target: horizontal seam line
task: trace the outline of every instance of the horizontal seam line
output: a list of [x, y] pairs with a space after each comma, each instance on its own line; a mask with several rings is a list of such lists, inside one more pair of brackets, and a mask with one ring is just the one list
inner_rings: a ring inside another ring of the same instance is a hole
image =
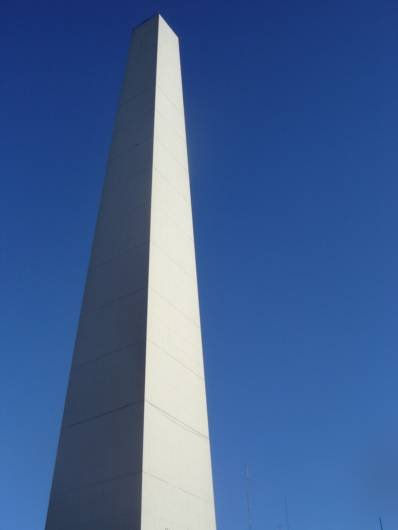
[[[184, 201], [185, 202], [190, 202], [188, 197], [184, 195], [184, 193], [178, 190], [176, 185], [172, 184], [172, 183], [169, 178], [166, 177], [162, 170], [161, 171], [155, 162], [153, 166], [154, 171], [156, 171], [160, 177], [170, 185], [174, 190]], [[189, 176], [187, 176], [187, 189], [189, 189]], [[152, 178], [153, 180], [153, 175]]]
[[152, 473], [148, 471], [143, 470], [143, 472], [142, 473], [152, 477], [180, 491], [181, 491], [186, 494], [196, 498], [200, 500], [209, 504], [211, 501], [182, 488]]
[[[133, 206], [135, 207], [128, 209], [129, 213], [134, 213], [140, 210], [141, 209], [145, 209], [145, 207], [149, 207], [150, 201], [150, 197], [148, 197], [138, 202]], [[102, 208], [103, 205], [101, 203], [101, 209], [99, 213], [98, 220], [100, 222], [105, 218], [106, 220], [106, 215], [107, 213], [105, 208]]]
[[[201, 325], [197, 326], [195, 323], [188, 319], [187, 323], [192, 326], [198, 331], [199, 335], [199, 345], [201, 351], [203, 351], [202, 339], [201, 334]], [[169, 322], [164, 318], [159, 315], [159, 311], [155, 311], [155, 319], [153, 320], [160, 322], [164, 326], [168, 328]], [[175, 332], [173, 332], [173, 335], [178, 335], [179, 338], [186, 342], [195, 349], [197, 349], [198, 345], [193, 342], [193, 341], [186, 337], [180, 336], [182, 335]], [[163, 300], [169, 305], [170, 305], [168, 301], [164, 299], [160, 294], [159, 297]], [[180, 351], [184, 352], [184, 349], [177, 347]], [[157, 296], [158, 293], [155, 290], [154, 292]], [[150, 332], [147, 334], [152, 335], [152, 333]], [[185, 315], [181, 315], [184, 317], [185, 319]]]
[[[195, 344], [195, 343], [188, 339], [185, 339], [188, 345], [193, 348], [194, 351], [200, 351], [200, 353], [203, 359], [203, 348], [201, 340], [201, 335], [200, 333], [199, 340], [199, 344]], [[185, 348], [180, 348], [182, 347], [173, 345], [173, 348], [179, 350], [182, 354], [186, 355], [186, 351]], [[153, 342], [152, 336], [157, 334], [153, 334], [150, 330], [147, 335]], [[164, 320], [159, 317], [156, 319], [158, 320], [163, 324], [167, 325], [168, 324]], [[177, 333], [173, 333], [174, 337]], [[199, 327], [199, 332], [201, 331]]]
[[156, 135], [156, 138], [159, 143], [169, 154], [181, 168], [183, 168], [189, 175], [189, 168], [188, 164], [186, 165], [180, 161], [170, 149], [170, 148], [163, 143], [159, 138], [159, 134], [154, 134], [154, 138]]
[[175, 424], [179, 426], [183, 429], [204, 439], [208, 440], [210, 438], [209, 437], [196, 429], [187, 424], [160, 407], [156, 405], [147, 399], [145, 399], [145, 403], [147, 403], [155, 409], [162, 413], [164, 416]]
[[[156, 105], [155, 106], [155, 114], [158, 113], [161, 118], [165, 121], [166, 121], [169, 127], [173, 129], [174, 133], [175, 133], [182, 143], [186, 148], [186, 139], [185, 126], [183, 130], [182, 130], [178, 128], [180, 127], [174, 125], [170, 122], [172, 121], [170, 117], [169, 117], [164, 113], [158, 109]], [[156, 128], [156, 122], [155, 124], [155, 130]]]
[[152, 165], [151, 161], [152, 157], [148, 157], [148, 160], [141, 166], [134, 170], [129, 169], [127, 173], [121, 172], [119, 171], [115, 172], [115, 169], [111, 166], [106, 168], [103, 190], [107, 192], [109, 187], [112, 190], [117, 190], [121, 185], [124, 181], [131, 180], [136, 180], [143, 175], [148, 174], [148, 180], [150, 179], [152, 172]]
[[158, 242], [154, 239], [152, 239], [149, 245], [153, 245], [163, 253], [166, 258], [181, 270], [188, 278], [194, 282], [196, 287], [197, 287], [196, 279], [195, 275], [188, 272], [185, 267], [184, 267], [171, 257], [169, 253], [162, 248]]
[[122, 347], [109, 351], [103, 353], [91, 359], [79, 362], [72, 363], [72, 370], [88, 364], [93, 363], [106, 357], [114, 355], [123, 351], [129, 348], [139, 346], [145, 345], [145, 339], [141, 339], [143, 340], [132, 343], [129, 343]]
[[[177, 105], [169, 96], [165, 91], [161, 85], [160, 80], [159, 81], [156, 85], [156, 90], [159, 90], [166, 98], [176, 109], [176, 110], [180, 111], [181, 109], [179, 109]], [[182, 105], [182, 109], [183, 114], [184, 118], [184, 122], [185, 122], [184, 109], [184, 105]]]
[[[125, 298], [131, 297], [136, 295], [137, 294], [142, 291], [146, 291], [147, 290], [147, 286], [138, 289], [120, 296], [107, 301], [100, 305], [100, 306], [87, 310], [87, 313], [95, 313], [110, 305], [114, 304], [116, 302]], [[83, 305], [85, 305], [85, 302], [83, 302]]]
[[72, 428], [78, 425], [84, 424], [90, 422], [119, 411], [124, 410], [131, 407], [144, 402], [144, 400], [137, 400], [139, 401], [130, 402], [126, 404], [96, 415], [70, 424], [63, 425], [63, 430]]
[[[192, 233], [191, 232], [181, 228], [181, 222], [180, 224], [176, 218], [171, 214], [169, 209], [165, 207], [161, 206], [160, 208], [160, 212], [164, 214], [169, 219], [180, 229], [185, 236], [187, 238], [194, 242], [194, 238]], [[152, 208], [153, 206], [153, 201], [152, 203]], [[155, 211], [159, 211], [157, 210], [155, 209]]]
[[[137, 126], [137, 130], [142, 131], [144, 127], [138, 122], [138, 117], [145, 119], [147, 114], [155, 114], [153, 102], [152, 104], [151, 102], [145, 110], [140, 109], [137, 113], [133, 113], [133, 117], [126, 119], [124, 123], [120, 123], [120, 119], [116, 118], [119, 123], [115, 123], [115, 128], [112, 137], [112, 142], [116, 142], [119, 136], [124, 135], [127, 131], [131, 136], [132, 132], [130, 129], [133, 124]], [[146, 124], [146, 126], [153, 126], [153, 122], [149, 124]], [[143, 115], [139, 116], [138, 113], [142, 111]]]
[[147, 245], [149, 245], [149, 238], [145, 238], [147, 239], [143, 242], [130, 245], [129, 245], [120, 249], [110, 257], [105, 260], [99, 261], [100, 262], [95, 262], [95, 264], [89, 268], [89, 272], [95, 270], [100, 267], [109, 263], [122, 256], [123, 254], [133, 250], [141, 248]]
[[142, 474], [142, 470], [139, 471], [126, 473], [109, 478], [101, 480], [94, 482], [87, 482], [82, 484], [82, 486], [73, 488], [68, 488], [60, 489], [60, 491], [56, 493], [57, 495], [62, 494], [66, 494], [71, 492], [89, 488], [97, 485], [104, 484], [115, 481], [132, 476], [136, 476]]
[[126, 105], [143, 94], [148, 93], [151, 91], [155, 91], [155, 87], [156, 85], [154, 81], [151, 81], [148, 85], [148, 86], [137, 92], [127, 98], [123, 99], [120, 100], [118, 110], [120, 111]]
[[188, 320], [198, 328], [200, 329], [200, 323], [195, 321], [192, 317], [186, 314], [182, 311], [166, 297], [163, 295], [158, 291], [149, 285], [148, 287], [148, 291], [150, 290], [156, 294], [183, 316], [186, 320]]
[[147, 340], [160, 349], [162, 353], [168, 356], [183, 367], [184, 368], [193, 374], [201, 380], [204, 381], [204, 377], [200, 375], [180, 361], [180, 360], [168, 352], [165, 348], [161, 346], [154, 340], [149, 336], [148, 335]]
[[124, 149], [123, 149], [118, 153], [108, 158], [108, 164], [130, 150], [135, 147], [138, 147], [148, 142], [152, 139], [152, 141], [154, 136], [152, 132], [152, 134], [147, 136], [149, 137], [145, 139], [140, 142], [129, 145]]
[[[135, 171], [129, 172], [127, 174], [122, 174], [122, 176], [114, 176], [111, 174], [106, 174], [103, 189], [104, 187], [104, 191], [108, 191], [108, 188], [110, 193], [116, 193], [116, 191], [123, 182], [132, 180], [134, 181], [138, 180], [138, 178], [148, 174], [147, 179], [145, 179], [149, 181], [151, 176], [151, 165], [149, 160], [148, 163], [148, 167], [142, 167]], [[140, 201], [137, 205], [141, 203], [145, 201]]]
[[[136, 347], [145, 346], [145, 339], [143, 339], [142, 342], [129, 343], [122, 347], [111, 351], [106, 352], [86, 361], [72, 363], [72, 370], [75, 370], [86, 365], [97, 362], [105, 358], [121, 353], [126, 350], [132, 347]], [[204, 380], [204, 377], [188, 366], [182, 362], [176, 357], [169, 353], [166, 348], [162, 347], [158, 342], [151, 337], [151, 333], [148, 333], [146, 340], [150, 342], [155, 346], [160, 349], [163, 353], [171, 358], [187, 370], [191, 372], [195, 375], [202, 380]], [[186, 355], [186, 351], [180, 348], [176, 348], [180, 351]]]

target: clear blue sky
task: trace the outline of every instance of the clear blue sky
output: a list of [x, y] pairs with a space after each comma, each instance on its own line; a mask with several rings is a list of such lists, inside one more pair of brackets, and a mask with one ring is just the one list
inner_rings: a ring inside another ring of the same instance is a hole
[[385, 530], [398, 529], [398, 325], [398, 216], [398, 3], [394, 0], [225, 2], [81, 1], [4, 1], [0, 12], [0, 242], [0, 530], [43, 530], [68, 372], [114, 114], [132, 26], [159, 10], [181, 37], [183, 71], [213, 453], [218, 525], [220, 530], [247, 529], [243, 474], [247, 463], [251, 471], [253, 530], [275, 530], [284, 523], [283, 497], [288, 496], [291, 530], [377, 530], [377, 516], [383, 515]]

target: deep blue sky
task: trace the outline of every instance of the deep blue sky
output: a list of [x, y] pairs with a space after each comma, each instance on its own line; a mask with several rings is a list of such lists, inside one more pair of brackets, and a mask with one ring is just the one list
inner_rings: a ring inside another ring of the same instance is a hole
[[131, 27], [159, 10], [181, 37], [183, 72], [209, 402], [218, 524], [220, 530], [247, 529], [243, 474], [247, 463], [252, 475], [253, 530], [275, 530], [284, 523], [283, 498], [288, 496], [291, 530], [377, 530], [377, 516], [383, 515], [385, 530], [398, 529], [398, 334], [397, 330], [398, 210], [398, 5], [396, 0], [223, 2], [81, 1], [3, 1], [0, 16], [0, 244], [0, 530], [43, 530], [68, 372], [114, 114], [124, 66]]

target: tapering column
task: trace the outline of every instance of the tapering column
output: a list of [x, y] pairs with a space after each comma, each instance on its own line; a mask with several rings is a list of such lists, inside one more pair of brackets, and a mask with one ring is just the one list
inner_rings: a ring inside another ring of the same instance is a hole
[[208, 426], [187, 153], [178, 37], [160, 16], [155, 16], [134, 30], [117, 113], [79, 323], [64, 412], [45, 530], [216, 530]]

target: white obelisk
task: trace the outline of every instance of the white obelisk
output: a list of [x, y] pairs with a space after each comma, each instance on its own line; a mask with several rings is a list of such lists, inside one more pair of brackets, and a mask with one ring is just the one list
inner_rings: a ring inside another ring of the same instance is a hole
[[115, 125], [82, 306], [62, 425], [45, 530], [212, 530], [216, 529], [195, 257], [178, 37], [160, 16], [154, 16], [134, 30]]

